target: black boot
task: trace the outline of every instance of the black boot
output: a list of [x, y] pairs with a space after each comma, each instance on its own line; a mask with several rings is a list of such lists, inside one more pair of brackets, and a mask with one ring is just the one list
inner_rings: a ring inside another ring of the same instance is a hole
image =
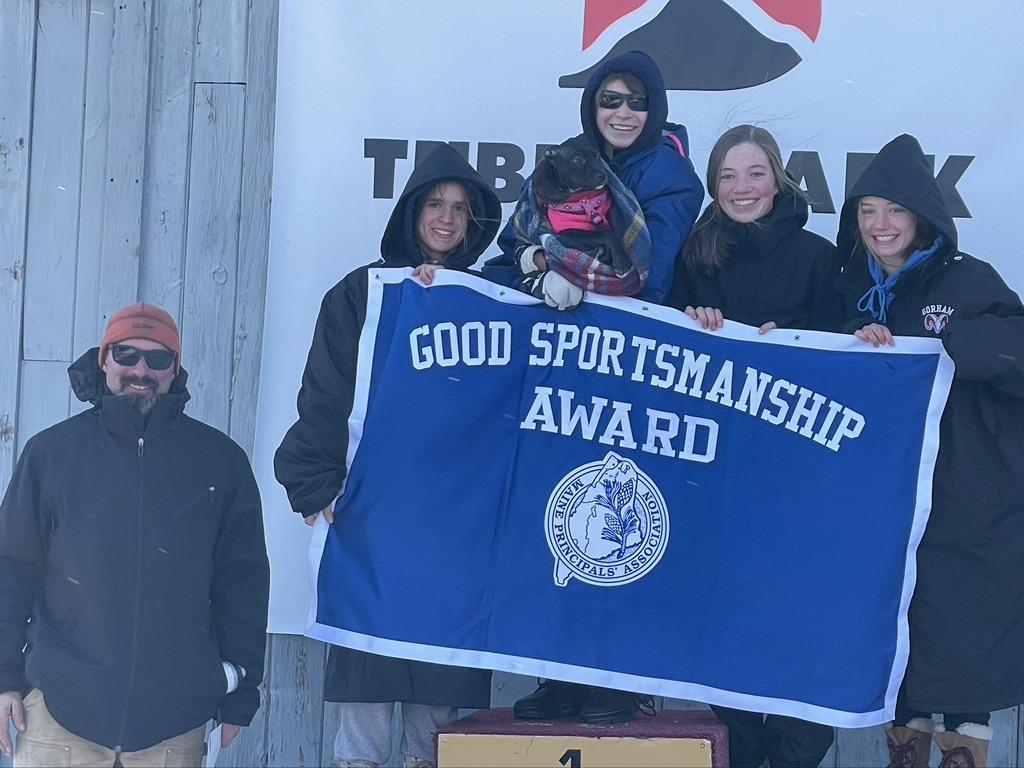
[[597, 687], [590, 687], [590, 694], [581, 707], [579, 717], [580, 722], [586, 724], [611, 724], [631, 721], [640, 708], [640, 699], [650, 700], [649, 708], [653, 714], [653, 702], [647, 697], [641, 697], [633, 693]]
[[581, 707], [588, 694], [588, 686], [549, 680], [544, 682], [532, 693], [516, 701], [512, 710], [516, 719], [540, 720], [573, 718], [580, 714]]

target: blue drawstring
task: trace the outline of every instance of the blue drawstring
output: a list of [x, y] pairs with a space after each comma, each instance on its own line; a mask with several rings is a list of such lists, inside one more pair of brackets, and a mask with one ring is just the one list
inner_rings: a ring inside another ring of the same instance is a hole
[[876, 320], [881, 323], [886, 323], [887, 308], [894, 297], [894, 287], [898, 279], [902, 274], [915, 268], [936, 253], [944, 243], [944, 239], [940, 235], [927, 250], [917, 250], [909, 257], [901, 268], [887, 276], [875, 256], [865, 247], [867, 256], [869, 273], [875, 282], [874, 286], [863, 295], [858, 304], [859, 311], [868, 313]]

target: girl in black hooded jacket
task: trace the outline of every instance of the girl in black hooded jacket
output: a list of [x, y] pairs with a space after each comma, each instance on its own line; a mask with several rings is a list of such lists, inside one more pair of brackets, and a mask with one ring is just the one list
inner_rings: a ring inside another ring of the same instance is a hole
[[[884, 146], [853, 187], [841, 213], [837, 248], [847, 260], [840, 282], [848, 329], [873, 346], [896, 344], [895, 335], [938, 337], [957, 368], [941, 423], [930, 519], [917, 552], [917, 583], [909, 612], [910, 654], [893, 724], [886, 732], [893, 765], [927, 766], [933, 730], [944, 755], [943, 764], [985, 765], [990, 737], [989, 712], [1024, 702], [1024, 364], [1024, 306], [989, 264], [958, 250], [956, 228], [926, 157], [914, 136], [901, 135]], [[943, 712], [943, 725], [935, 726], [931, 716]]]
[[[684, 311], [706, 329], [718, 330], [726, 318], [759, 327], [761, 334], [778, 327], [802, 329], [833, 330], [838, 318], [834, 281], [838, 266], [835, 249], [829, 241], [804, 229], [808, 216], [808, 204], [801, 191], [783, 168], [780, 149], [769, 131], [748, 124], [728, 129], [715, 144], [710, 155], [706, 182], [712, 200], [699, 218], [679, 257], [669, 304]], [[713, 710], [730, 728], [730, 764], [739, 768], [769, 763], [774, 767], [818, 765], [833, 742], [833, 728], [785, 716], [757, 714], [714, 705]]]
[[[495, 238], [502, 212], [496, 194], [456, 150], [446, 144], [438, 146], [415, 168], [389, 219], [381, 244], [382, 260], [354, 270], [324, 295], [298, 397], [299, 420], [289, 429], [275, 455], [275, 475], [286, 488], [291, 505], [311, 526], [320, 514], [333, 524], [334, 505], [345, 481], [349, 418], [353, 402], [359, 338], [365, 317], [369, 270], [373, 267], [416, 267], [413, 274], [429, 285], [437, 268], [468, 269]], [[331, 645], [325, 681], [325, 700], [343, 703], [334, 756], [343, 765], [383, 765], [390, 757], [392, 714], [395, 702], [403, 703], [403, 751], [407, 764], [433, 764], [433, 736], [438, 727], [454, 720], [458, 707], [478, 708], [490, 706], [490, 671], [391, 658]]]

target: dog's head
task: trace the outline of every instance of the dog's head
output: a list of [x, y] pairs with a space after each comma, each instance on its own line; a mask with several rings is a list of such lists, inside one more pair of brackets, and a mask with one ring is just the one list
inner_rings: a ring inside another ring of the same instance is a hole
[[564, 142], [559, 146], [546, 150], [534, 173], [534, 186], [537, 196], [547, 203], [564, 201], [580, 191], [602, 189], [607, 184], [607, 176], [600, 155], [584, 137], [575, 137]]

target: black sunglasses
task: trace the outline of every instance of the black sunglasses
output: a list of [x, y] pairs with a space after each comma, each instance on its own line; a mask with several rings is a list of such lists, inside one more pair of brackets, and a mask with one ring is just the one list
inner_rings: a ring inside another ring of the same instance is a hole
[[174, 364], [176, 359], [176, 353], [163, 349], [153, 350], [141, 350], [129, 345], [115, 344], [110, 347], [111, 355], [115, 362], [123, 366], [130, 367], [136, 365], [141, 358], [145, 359], [147, 367], [153, 371], [161, 371], [166, 370]]
[[637, 112], [647, 112], [649, 108], [649, 101], [648, 96], [640, 94], [625, 94], [614, 91], [605, 90], [600, 93], [598, 103], [600, 108], [605, 109], [617, 109], [625, 102], [630, 110]]

